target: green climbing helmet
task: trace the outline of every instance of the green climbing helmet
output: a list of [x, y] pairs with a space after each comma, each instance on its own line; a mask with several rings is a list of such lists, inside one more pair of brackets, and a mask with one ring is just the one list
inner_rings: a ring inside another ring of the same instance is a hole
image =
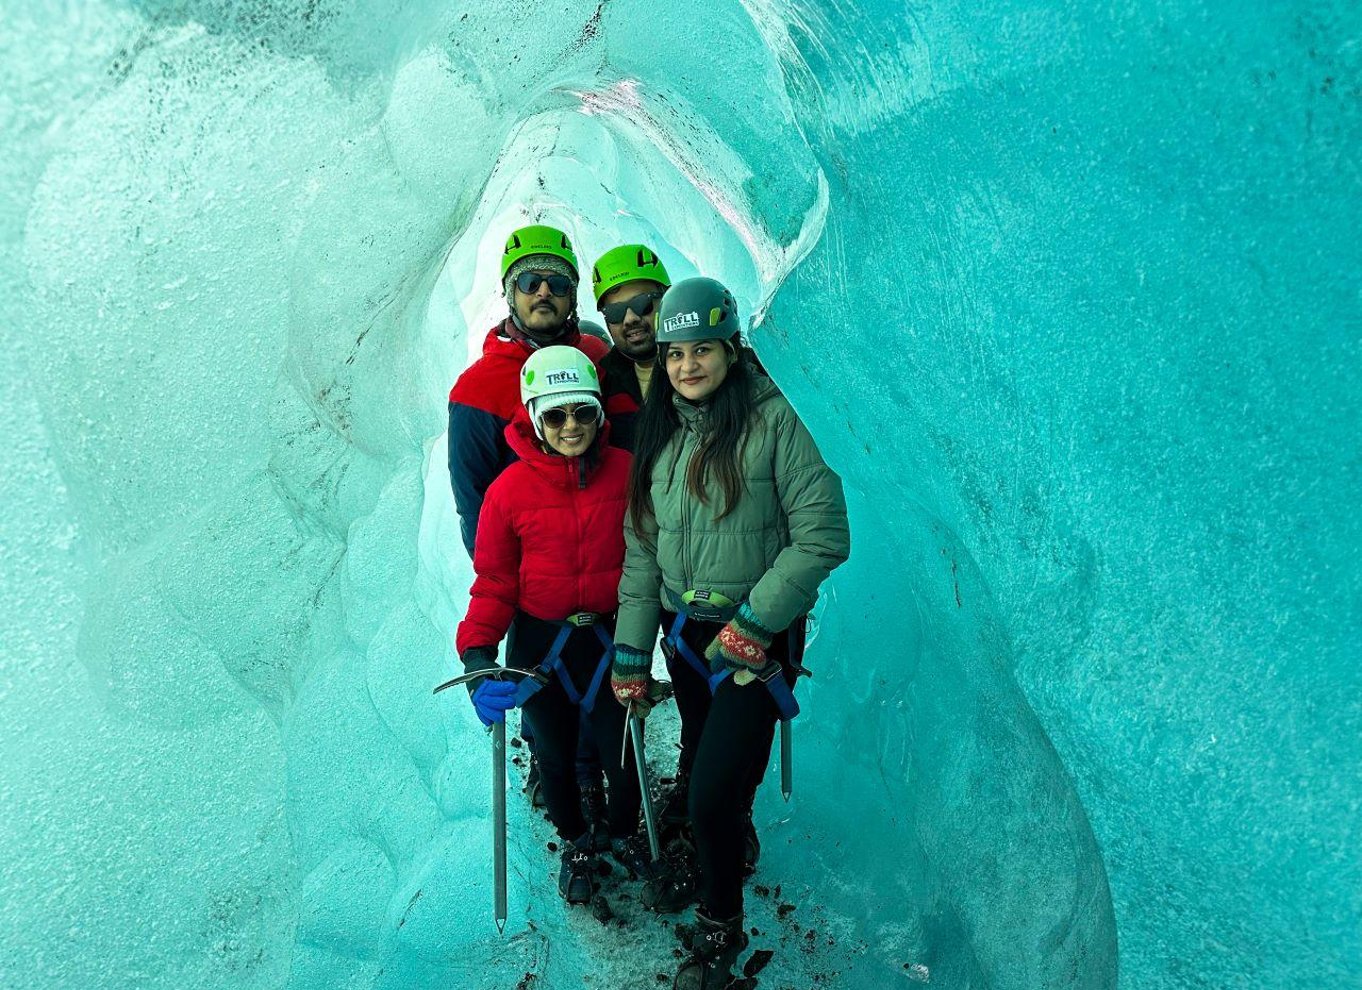
[[544, 225], [531, 225], [514, 230], [507, 240], [501, 259], [500, 272], [503, 279], [513, 264], [525, 257], [536, 255], [550, 255], [564, 260], [571, 268], [575, 278], [578, 272], [577, 259], [568, 235], [558, 229]]
[[616, 286], [635, 280], [650, 280], [669, 288], [671, 284], [668, 274], [658, 255], [643, 244], [625, 244], [612, 249], [600, 257], [593, 266], [592, 285], [595, 301], [599, 304], [601, 297]]
[[740, 328], [737, 304], [731, 292], [716, 280], [704, 277], [691, 277], [676, 283], [662, 298], [656, 320], [656, 339], [659, 344], [715, 339], [730, 340], [738, 334]]

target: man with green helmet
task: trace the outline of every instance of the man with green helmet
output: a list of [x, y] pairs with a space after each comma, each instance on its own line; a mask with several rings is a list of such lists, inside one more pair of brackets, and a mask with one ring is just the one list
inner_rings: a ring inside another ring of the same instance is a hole
[[487, 334], [482, 357], [462, 373], [449, 394], [448, 464], [464, 545], [472, 557], [481, 505], [488, 486], [515, 457], [505, 438], [504, 430], [519, 407], [519, 372], [528, 356], [543, 345], [560, 344], [576, 347], [598, 364], [608, 350], [600, 340], [580, 334], [576, 312], [576, 295], [579, 279], [576, 254], [566, 233], [546, 225], [531, 225], [515, 230], [509, 237], [502, 252], [500, 271], [510, 314]]
[[612, 444], [632, 451], [635, 418], [640, 408], [655, 366], [657, 347], [654, 331], [654, 320], [658, 302], [671, 284], [665, 267], [655, 252], [643, 244], [624, 244], [607, 252], [593, 265], [592, 286], [596, 301], [615, 347], [601, 363], [606, 410], [612, 425]]

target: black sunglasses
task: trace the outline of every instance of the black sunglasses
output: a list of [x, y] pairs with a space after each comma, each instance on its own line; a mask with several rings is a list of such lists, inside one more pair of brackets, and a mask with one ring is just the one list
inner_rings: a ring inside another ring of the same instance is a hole
[[576, 407], [572, 411], [559, 407], [547, 409], [539, 415], [545, 425], [556, 429], [563, 427], [570, 415], [580, 425], [590, 425], [597, 421], [599, 410], [595, 405], [585, 404]]
[[573, 286], [570, 277], [558, 274], [551, 274], [546, 276], [533, 272], [523, 272], [515, 279], [515, 285], [523, 294], [535, 294], [542, 283], [547, 283], [551, 294], [556, 297], [567, 296]]
[[658, 292], [647, 292], [636, 295], [630, 299], [601, 306], [600, 311], [608, 323], [617, 324], [623, 323], [627, 313], [631, 310], [640, 317], [648, 315], [652, 311], [657, 300], [661, 298], [662, 294]]

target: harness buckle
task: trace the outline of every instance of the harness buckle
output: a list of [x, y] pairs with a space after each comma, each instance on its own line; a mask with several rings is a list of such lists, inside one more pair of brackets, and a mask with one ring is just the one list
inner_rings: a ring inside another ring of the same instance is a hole
[[679, 595], [663, 585], [667, 602], [673, 610], [695, 621], [723, 624], [730, 620], [735, 613], [739, 604], [721, 593], [702, 589], [691, 589]]
[[683, 593], [680, 597], [690, 618], [703, 622], [724, 623], [730, 619], [738, 603], [721, 593], [703, 589], [691, 589]]
[[752, 675], [755, 679], [767, 684], [775, 678], [782, 675], [782, 668], [780, 663], [768, 659], [767, 663], [761, 668], [755, 669], [750, 667], [746, 668]]

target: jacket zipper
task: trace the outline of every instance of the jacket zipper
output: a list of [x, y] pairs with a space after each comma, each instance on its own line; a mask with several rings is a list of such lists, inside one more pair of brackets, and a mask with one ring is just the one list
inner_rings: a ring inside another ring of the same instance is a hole
[[682, 497], [683, 568], [686, 586], [682, 591], [693, 589], [695, 581], [694, 577], [695, 571], [691, 554], [691, 511], [698, 500], [686, 497], [690, 468], [698, 448], [698, 434], [687, 423], [687, 439], [695, 438], [696, 442], [692, 447], [687, 458], [686, 467], [682, 477]]
[[[582, 493], [586, 488], [586, 474], [585, 465], [581, 457], [573, 458], [566, 466], [570, 480], [573, 473], [577, 474], [577, 484], [574, 490], [570, 483], [569, 488], [572, 506], [572, 516], [578, 557], [576, 563], [573, 594], [574, 599], [579, 603], [583, 601], [581, 575], [585, 574], [585, 554], [586, 548], [582, 526]], [[574, 612], [582, 610], [574, 607]]]

